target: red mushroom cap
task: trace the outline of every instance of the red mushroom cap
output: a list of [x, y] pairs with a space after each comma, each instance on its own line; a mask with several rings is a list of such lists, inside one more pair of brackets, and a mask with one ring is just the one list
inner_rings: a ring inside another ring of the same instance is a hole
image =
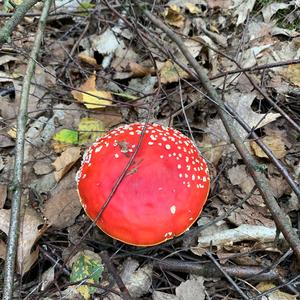
[[[177, 130], [156, 124], [148, 124], [140, 147], [133, 162], [98, 221], [97, 225], [108, 235], [127, 244], [142, 246], [148, 246], [161, 243], [185, 232], [197, 219], [207, 199], [210, 183], [207, 166], [204, 159], [200, 156], [192, 141]], [[120, 127], [111, 131], [92, 145], [86, 152], [82, 165], [77, 175], [78, 190], [81, 202], [88, 216], [94, 220], [111, 192], [114, 185], [124, 169], [138, 144], [145, 124], [135, 123]]]

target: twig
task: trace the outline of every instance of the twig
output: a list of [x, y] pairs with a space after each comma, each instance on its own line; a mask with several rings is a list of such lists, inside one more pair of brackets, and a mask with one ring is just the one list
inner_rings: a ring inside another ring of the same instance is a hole
[[218, 269], [224, 276], [232, 285], [240, 295], [242, 298], [247, 300], [249, 299], [248, 297], [235, 282], [230, 276], [218, 262], [209, 251], [205, 252], [205, 253], [212, 261]]
[[247, 166], [252, 177], [261, 193], [264, 200], [272, 215], [277, 226], [291, 246], [299, 262], [300, 260], [300, 240], [290, 223], [289, 219], [286, 214], [283, 213], [274, 196], [264, 175], [259, 172], [258, 164], [249, 152], [238, 133], [232, 121], [232, 118], [222, 109], [226, 109], [218, 94], [212, 85], [206, 74], [205, 70], [196, 60], [191, 54], [178, 35], [167, 26], [160, 20], [143, 7], [141, 7], [144, 14], [150, 19], [153, 24], [165, 32], [170, 39], [174, 41], [192, 67], [196, 72], [201, 83], [208, 93], [209, 97], [213, 99], [217, 104], [217, 108], [221, 119], [231, 140]]
[[218, 78], [233, 74], [240, 73], [250, 72], [259, 70], [263, 70], [268, 69], [280, 67], [295, 64], [300, 64], [300, 59], [294, 59], [296, 60], [291, 60], [276, 62], [277, 63], [264, 64], [250, 67], [244, 68], [240, 68], [233, 70], [225, 72], [220, 73], [210, 77], [210, 80], [218, 79]]
[[111, 274], [112, 275], [122, 294], [122, 298], [126, 300], [131, 300], [133, 299], [130, 294], [127, 288], [115, 268], [111, 262], [109, 257], [106, 251], [102, 251], [100, 255], [104, 263], [108, 270], [109, 274]]
[[[13, 194], [12, 199], [10, 221], [9, 231], [7, 245], [7, 252], [6, 254], [3, 296], [3, 300], [8, 300], [12, 299], [14, 279], [14, 273], [18, 239], [20, 222], [21, 201], [24, 152], [25, 132], [26, 128], [28, 105], [28, 99], [32, 77], [35, 69], [36, 61], [42, 40], [48, 13], [52, 0], [46, 0], [43, 9], [32, 50], [31, 55], [24, 78], [21, 96], [19, 111], [17, 119], [17, 132], [15, 152], [16, 153], [14, 169], [14, 176], [12, 184], [12, 188]], [[23, 1], [25, 3], [31, 1]]]
[[12, 33], [15, 28], [21, 21], [30, 8], [40, 1], [41, 0], [26, 0], [28, 1], [23, 1], [17, 8], [15, 12], [11, 18], [6, 22], [0, 31], [0, 45], [3, 43], [8, 42]]
[[[209, 278], [223, 277], [224, 275], [214, 264], [210, 263], [205, 263], [193, 262], [185, 261], [177, 259], [165, 259], [161, 260], [154, 260], [153, 263], [154, 267], [164, 270], [172, 271], [197, 275]], [[255, 266], [222, 266], [223, 270], [230, 276], [242, 279], [249, 279], [250, 276], [254, 282], [265, 281], [278, 280], [280, 276], [276, 270], [270, 270], [266, 271], [264, 268]]]

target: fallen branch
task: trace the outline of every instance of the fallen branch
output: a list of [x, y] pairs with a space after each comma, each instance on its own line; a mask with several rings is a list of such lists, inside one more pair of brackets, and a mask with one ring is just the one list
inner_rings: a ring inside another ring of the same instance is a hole
[[115, 268], [111, 262], [109, 257], [106, 251], [102, 251], [100, 255], [105, 265], [108, 270], [108, 273], [111, 274], [119, 288], [122, 295], [122, 298], [125, 300], [132, 300], [132, 298], [129, 292], [122, 279], [119, 275], [117, 270]]
[[15, 12], [12, 16], [4, 25], [0, 31], [0, 44], [2, 44], [9, 41], [11, 35], [16, 26], [19, 24], [26, 14], [30, 9], [32, 7], [38, 2], [41, 0], [26, 0], [28, 1], [23, 1], [17, 8]]
[[[275, 198], [264, 175], [258, 171], [259, 167], [257, 163], [247, 149], [233, 124], [231, 116], [227, 112], [223, 102], [220, 98], [217, 92], [213, 87], [208, 77], [207, 77], [205, 69], [201, 66], [191, 54], [178, 35], [146, 9], [140, 6], [144, 14], [150, 19], [153, 24], [165, 32], [168, 37], [174, 42], [181, 51], [191, 66], [195, 71], [199, 79], [209, 96], [216, 105], [221, 119], [231, 140], [247, 166], [252, 177], [261, 193], [262, 196], [266, 204], [272, 215], [277, 226], [291, 246], [299, 262], [300, 260], [300, 240], [294, 229], [292, 227], [289, 219], [286, 214], [282, 211]], [[136, 0], [135, 4], [139, 4]]]
[[[223, 273], [212, 263], [198, 263], [174, 259], [166, 259], [162, 260], [153, 262], [155, 268], [158, 268], [167, 271], [171, 271], [197, 275], [202, 276], [208, 278], [214, 278], [223, 277]], [[278, 280], [281, 275], [275, 270], [265, 270], [264, 268], [255, 266], [228, 266], [222, 265], [222, 267], [229, 275], [233, 277], [247, 280], [251, 277], [254, 282], [267, 281]]]
[[[36, 61], [38, 55], [44, 32], [46, 19], [51, 5], [52, 0], [46, 0], [42, 12], [30, 57], [25, 76], [24, 77], [19, 110], [17, 121], [17, 133], [15, 150], [16, 156], [15, 155], [14, 176], [12, 186], [12, 190], [13, 194], [12, 199], [9, 232], [7, 243], [7, 249], [4, 272], [4, 279], [3, 300], [8, 300], [12, 299], [14, 281], [15, 259], [16, 261], [17, 244], [19, 233], [21, 204], [22, 186], [24, 151], [24, 144], [27, 119], [28, 105], [28, 99], [32, 77], [35, 69]], [[27, 3], [31, 1], [23, 1]]]

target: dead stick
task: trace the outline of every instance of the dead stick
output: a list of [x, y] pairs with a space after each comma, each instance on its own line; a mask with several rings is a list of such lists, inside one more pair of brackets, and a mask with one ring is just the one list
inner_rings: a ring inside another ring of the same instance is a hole
[[7, 42], [9, 40], [12, 33], [15, 28], [21, 21], [30, 8], [36, 4], [40, 0], [26, 0], [28, 1], [23, 1], [17, 8], [15, 12], [12, 16], [4, 25], [1, 29], [0, 32], [0, 44]]
[[[233, 124], [231, 116], [227, 113], [223, 102], [220, 98], [217, 92], [213, 87], [209, 79], [206, 74], [205, 70], [195, 59], [191, 54], [178, 35], [146, 9], [142, 6], [141, 8], [144, 14], [150, 19], [153, 24], [165, 32], [171, 40], [173, 40], [186, 58], [197, 74], [200, 81], [210, 97], [216, 105], [221, 119], [231, 140], [247, 166], [251, 175], [260, 191], [262, 196], [272, 215], [277, 226], [291, 246], [299, 262], [300, 262], [300, 241], [298, 236], [292, 227], [286, 214], [283, 213], [274, 196], [264, 175], [258, 171], [259, 167], [257, 163], [247, 149]], [[135, 1], [137, 5], [139, 3]]]
[[[212, 263], [191, 262], [174, 259], [165, 259], [158, 261], [154, 261], [154, 267], [164, 270], [193, 274], [205, 277], [213, 277], [211, 278], [224, 277], [221, 271]], [[222, 265], [222, 267], [230, 276], [242, 279], [247, 279], [251, 278], [255, 282], [264, 281], [279, 280], [280, 274], [275, 270], [265, 270], [264, 268], [255, 266], [228, 266]]]
[[4, 273], [4, 279], [3, 300], [8, 300], [12, 299], [14, 281], [15, 259], [16, 261], [17, 244], [19, 232], [21, 204], [22, 186], [24, 151], [24, 145], [28, 107], [28, 99], [32, 77], [35, 69], [36, 61], [42, 40], [47, 16], [51, 5], [52, 0], [46, 0], [43, 9], [38, 28], [25, 75], [24, 77], [19, 110], [17, 121], [17, 132], [15, 152], [16, 153], [14, 169], [14, 176], [12, 186], [13, 195], [12, 199], [10, 221], [9, 231], [7, 245], [7, 249]]
[[119, 275], [115, 268], [111, 262], [109, 257], [106, 251], [102, 251], [100, 255], [104, 263], [108, 270], [109, 274], [111, 274], [116, 282], [122, 294], [124, 300], [131, 300], [133, 299], [130, 294], [127, 288], [123, 282], [121, 277]]

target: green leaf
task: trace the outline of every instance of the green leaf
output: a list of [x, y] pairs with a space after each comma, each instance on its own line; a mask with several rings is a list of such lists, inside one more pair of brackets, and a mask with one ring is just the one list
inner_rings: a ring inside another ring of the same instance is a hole
[[70, 277], [70, 282], [83, 282], [75, 288], [86, 300], [91, 298], [90, 297], [96, 290], [96, 288], [91, 286], [85, 285], [84, 282], [97, 283], [101, 277], [104, 268], [101, 260], [100, 256], [93, 252], [88, 250], [84, 250], [84, 251], [77, 253], [74, 258], [72, 266], [72, 271]]
[[79, 145], [93, 143], [98, 138], [103, 135], [104, 135], [104, 126], [102, 121], [92, 118], [82, 118], [80, 121], [78, 128], [79, 130]]
[[70, 144], [78, 144], [79, 136], [77, 131], [75, 130], [66, 129], [62, 129], [53, 136], [52, 139], [61, 143]]

